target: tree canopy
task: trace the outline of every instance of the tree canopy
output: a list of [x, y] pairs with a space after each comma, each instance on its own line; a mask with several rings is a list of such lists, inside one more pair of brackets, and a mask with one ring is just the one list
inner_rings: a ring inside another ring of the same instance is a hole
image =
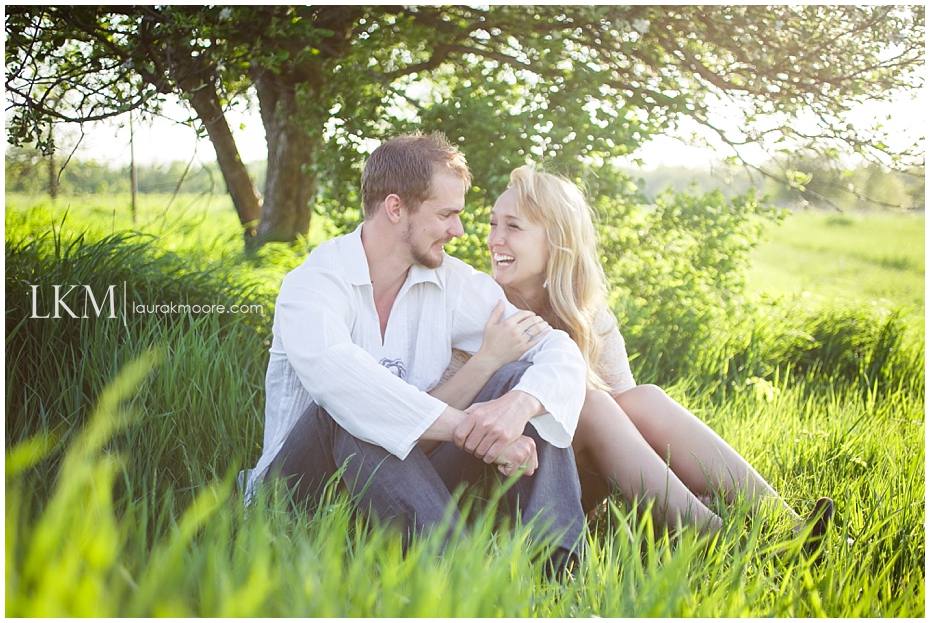
[[[475, 6], [51, 6], [7, 7], [6, 88], [13, 112], [8, 123], [9, 141], [54, 150], [49, 127], [56, 122], [84, 122], [141, 110], [153, 115], [169, 95], [188, 101], [199, 129], [209, 136], [250, 244], [291, 239], [307, 231], [313, 204], [331, 210], [357, 206], [358, 172], [370, 141], [413, 129], [443, 131], [467, 154], [480, 193], [501, 191], [512, 168], [532, 158], [571, 175], [611, 164], [612, 157], [633, 155], [650, 137], [675, 132], [686, 117], [708, 128], [741, 155], [740, 146], [762, 142], [790, 153], [811, 151], [833, 158], [843, 149], [892, 167], [924, 166], [920, 145], [892, 149], [881, 127], [854, 127], [844, 114], [857, 103], [884, 100], [921, 87], [924, 52], [924, 12], [921, 6]], [[255, 96], [268, 141], [267, 185], [261, 199], [243, 164], [223, 112]], [[785, 180], [804, 192], [803, 180], [756, 165], [760, 172]], [[596, 178], [591, 192], [607, 192], [611, 177], [605, 167]], [[715, 112], [725, 102], [726, 119]]]

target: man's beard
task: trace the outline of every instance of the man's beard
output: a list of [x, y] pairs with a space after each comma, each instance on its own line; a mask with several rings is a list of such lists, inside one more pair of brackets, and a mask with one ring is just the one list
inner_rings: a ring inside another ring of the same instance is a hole
[[404, 242], [407, 246], [415, 263], [420, 264], [430, 269], [435, 269], [442, 265], [443, 261], [443, 254], [440, 253], [438, 260], [432, 257], [429, 253], [432, 247], [432, 245], [424, 252], [414, 246], [411, 228], [409, 223], [404, 235]]

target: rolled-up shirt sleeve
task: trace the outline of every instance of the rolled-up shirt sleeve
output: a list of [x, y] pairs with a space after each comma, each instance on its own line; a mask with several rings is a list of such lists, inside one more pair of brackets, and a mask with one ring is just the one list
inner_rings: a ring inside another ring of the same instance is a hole
[[338, 424], [355, 437], [383, 448], [402, 459], [406, 457], [424, 432], [446, 408], [446, 404], [395, 376], [352, 340], [351, 327], [358, 314], [353, 307], [351, 287], [334, 273], [319, 268], [293, 271], [284, 280], [276, 303], [275, 318], [276, 329], [285, 355], [312, 399], [329, 413]]
[[[568, 447], [571, 443], [586, 393], [586, 367], [583, 357], [573, 340], [564, 331], [552, 330], [520, 359], [532, 363], [514, 389], [525, 392], [540, 401], [546, 412], [530, 420], [542, 438], [557, 447]], [[485, 324], [498, 300], [505, 301], [504, 319], [519, 310], [508, 302], [502, 288], [489, 276], [479, 272], [460, 284], [455, 284], [456, 298], [452, 346], [472, 354], [480, 348]]]
[[531, 420], [542, 438], [558, 447], [569, 447], [572, 441], [586, 393], [586, 364], [574, 341], [563, 331], [553, 329], [534, 348], [524, 355], [522, 359], [531, 361], [533, 365], [527, 371], [514, 389], [526, 392], [539, 400], [547, 412]]

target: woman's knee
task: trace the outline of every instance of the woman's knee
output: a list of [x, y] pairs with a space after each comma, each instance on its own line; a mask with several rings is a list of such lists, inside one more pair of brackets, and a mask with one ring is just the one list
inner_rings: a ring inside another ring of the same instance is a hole
[[649, 439], [663, 439], [675, 431], [681, 431], [688, 427], [695, 417], [672, 398], [661, 388], [655, 385], [641, 385], [619, 395], [616, 400], [628, 414], [632, 422]]
[[614, 409], [620, 409], [610, 394], [602, 390], [588, 390], [586, 394], [584, 403], [582, 409], [582, 413], [593, 415], [602, 415]]
[[604, 417], [605, 407], [608, 402], [604, 399], [609, 397], [605, 392], [598, 390], [588, 390], [579, 415], [579, 427], [585, 430], [589, 430], [597, 425]]
[[668, 394], [659, 386], [652, 384], [646, 384], [642, 385], [639, 385], [620, 396], [628, 394], [642, 400], [651, 402], [658, 401], [664, 401], [669, 399]]
[[618, 395], [615, 399], [621, 408], [629, 413], [631, 418], [635, 420], [646, 414], [655, 414], [660, 411], [667, 410], [668, 406], [674, 402], [662, 388], [651, 384], [647, 384], [634, 387]]

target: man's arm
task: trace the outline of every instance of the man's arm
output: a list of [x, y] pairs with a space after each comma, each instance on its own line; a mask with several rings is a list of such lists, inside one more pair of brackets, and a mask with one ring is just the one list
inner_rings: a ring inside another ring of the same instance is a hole
[[[564, 331], [550, 330], [520, 359], [532, 363], [514, 389], [534, 398], [536, 402], [517, 401], [506, 405], [500, 415], [506, 419], [501, 433], [503, 442], [518, 429], [522, 432], [521, 423], [531, 422], [544, 440], [558, 447], [568, 447], [571, 443], [586, 390], [586, 364], [576, 345]], [[448, 286], [455, 294], [452, 346], [471, 353], [476, 352], [481, 345], [484, 324], [495, 304], [505, 296], [502, 289], [489, 275], [475, 271], [460, 271], [455, 274], [457, 282]], [[506, 302], [505, 319], [517, 312], [517, 308]], [[479, 408], [475, 418], [485, 416], [491, 412]], [[476, 422], [475, 426], [493, 426], [493, 423]], [[497, 439], [492, 439], [489, 447], [496, 447]], [[475, 446], [477, 450], [483, 439], [483, 434]], [[472, 435], [470, 428], [465, 437]]]
[[427, 428], [439, 417], [447, 405], [395, 376], [361, 347], [353, 343], [350, 329], [356, 316], [352, 287], [334, 273], [319, 269], [301, 267], [286, 276], [276, 303], [274, 348], [280, 348], [313, 400], [327, 411], [337, 423], [357, 438], [380, 446], [403, 460]]
[[473, 405], [465, 411], [466, 416], [457, 425], [453, 435], [456, 445], [488, 463], [495, 461], [505, 447], [521, 436], [528, 422], [533, 418], [545, 412], [541, 403], [534, 397], [521, 391], [513, 390], [494, 400]]
[[539, 343], [522, 358], [532, 363], [513, 390], [528, 393], [538, 400], [543, 408], [543, 413], [531, 420], [542, 438], [558, 447], [570, 446], [577, 424], [579, 414], [587, 392], [587, 366], [575, 342], [562, 330], [550, 330]]

